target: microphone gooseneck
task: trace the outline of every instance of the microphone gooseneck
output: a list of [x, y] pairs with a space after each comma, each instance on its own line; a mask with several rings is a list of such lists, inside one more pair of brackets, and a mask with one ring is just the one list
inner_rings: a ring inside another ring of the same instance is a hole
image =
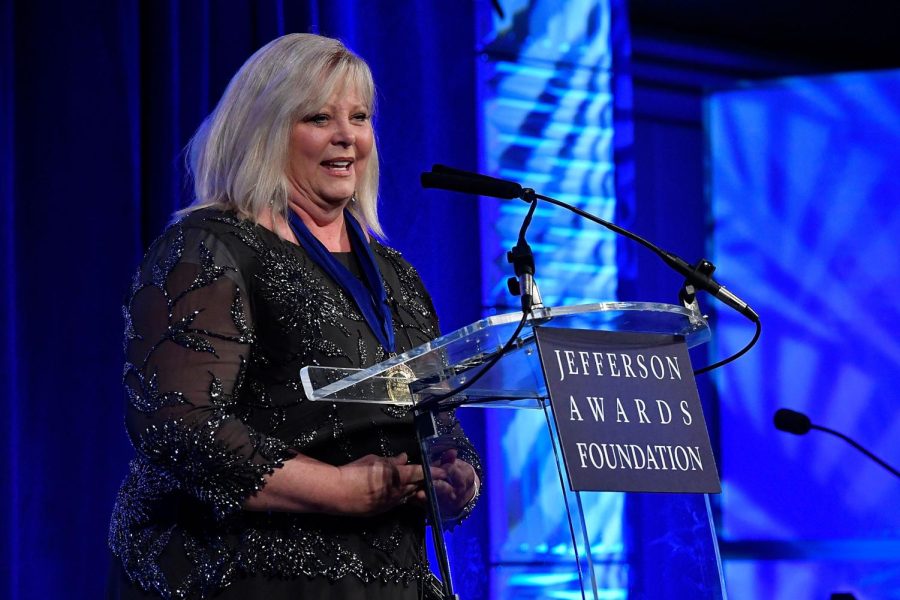
[[776, 411], [774, 415], [774, 425], [779, 430], [798, 435], [804, 435], [812, 429], [818, 430], [835, 436], [845, 441], [889, 472], [900, 478], [900, 472], [878, 457], [848, 436], [830, 428], [813, 424], [808, 416], [799, 412], [783, 408]]

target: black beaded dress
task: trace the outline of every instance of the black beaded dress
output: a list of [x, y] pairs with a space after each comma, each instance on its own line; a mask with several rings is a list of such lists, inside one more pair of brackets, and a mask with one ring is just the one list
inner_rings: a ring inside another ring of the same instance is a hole
[[[298, 375], [302, 365], [367, 367], [387, 357], [351, 298], [298, 246], [231, 213], [206, 208], [193, 213], [171, 227], [151, 247], [133, 281], [124, 311], [126, 320], [124, 381], [127, 394], [126, 425], [137, 454], [117, 496], [108, 539], [115, 558], [109, 591], [109, 598], [297, 599], [308, 598], [417, 598], [429, 572], [424, 551], [424, 512], [406, 504], [373, 518], [335, 517], [318, 514], [259, 513], [241, 510], [242, 501], [264, 485], [264, 477], [297, 452], [337, 466], [369, 454], [392, 456], [405, 452], [420, 462], [410, 418], [403, 410], [379, 405], [321, 403], [305, 400]], [[397, 352], [402, 352], [438, 336], [435, 311], [416, 271], [395, 251], [374, 240], [370, 244], [380, 269], [393, 317]], [[441, 418], [442, 433], [453, 439], [461, 459], [473, 465], [482, 477], [479, 460], [452, 413]], [[349, 254], [341, 258], [351, 269], [355, 262]]]

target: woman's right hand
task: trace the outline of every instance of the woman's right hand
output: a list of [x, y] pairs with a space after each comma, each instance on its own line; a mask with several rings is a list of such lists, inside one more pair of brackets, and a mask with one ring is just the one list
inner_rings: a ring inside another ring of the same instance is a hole
[[408, 463], [407, 453], [402, 453], [394, 457], [382, 457], [370, 454], [338, 468], [339, 477], [337, 483], [342, 498], [336, 508], [339, 513], [358, 516], [370, 516], [385, 512], [405, 502], [425, 486], [422, 465]]

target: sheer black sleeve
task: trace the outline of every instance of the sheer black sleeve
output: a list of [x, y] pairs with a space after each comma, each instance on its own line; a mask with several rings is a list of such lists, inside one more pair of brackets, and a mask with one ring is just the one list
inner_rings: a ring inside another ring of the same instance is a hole
[[264, 485], [264, 478], [293, 454], [281, 441], [259, 434], [233, 416], [234, 400], [239, 392], [246, 359], [254, 340], [253, 320], [248, 307], [244, 275], [223, 235], [200, 227], [174, 226], [152, 246], [135, 278], [125, 309], [126, 325], [124, 382], [128, 400], [125, 423], [136, 450], [173, 478], [181, 490], [208, 506], [217, 519], [239, 510], [244, 500]]

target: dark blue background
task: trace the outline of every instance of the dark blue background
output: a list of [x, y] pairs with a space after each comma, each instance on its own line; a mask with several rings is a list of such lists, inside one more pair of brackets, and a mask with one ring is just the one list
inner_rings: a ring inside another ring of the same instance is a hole
[[[124, 433], [121, 383], [121, 304], [130, 277], [144, 249], [188, 197], [180, 150], [217, 100], [232, 74], [258, 47], [284, 32], [313, 31], [339, 37], [370, 62], [380, 91], [376, 125], [382, 160], [382, 207], [389, 242], [405, 252], [424, 274], [446, 331], [480, 317], [476, 202], [420, 189], [417, 175], [437, 161], [474, 169], [476, 161], [473, 3], [390, 2], [390, 8], [365, 2], [189, 1], [144, 2], [88, 0], [71, 4], [40, 0], [3, 4], [0, 20], [0, 163], [3, 253], [2, 442], [0, 477], [0, 596], [12, 598], [100, 598], [108, 566], [105, 536], [114, 495], [132, 451]], [[460, 281], [472, 294], [444, 284]], [[479, 423], [468, 424], [478, 444]]]

